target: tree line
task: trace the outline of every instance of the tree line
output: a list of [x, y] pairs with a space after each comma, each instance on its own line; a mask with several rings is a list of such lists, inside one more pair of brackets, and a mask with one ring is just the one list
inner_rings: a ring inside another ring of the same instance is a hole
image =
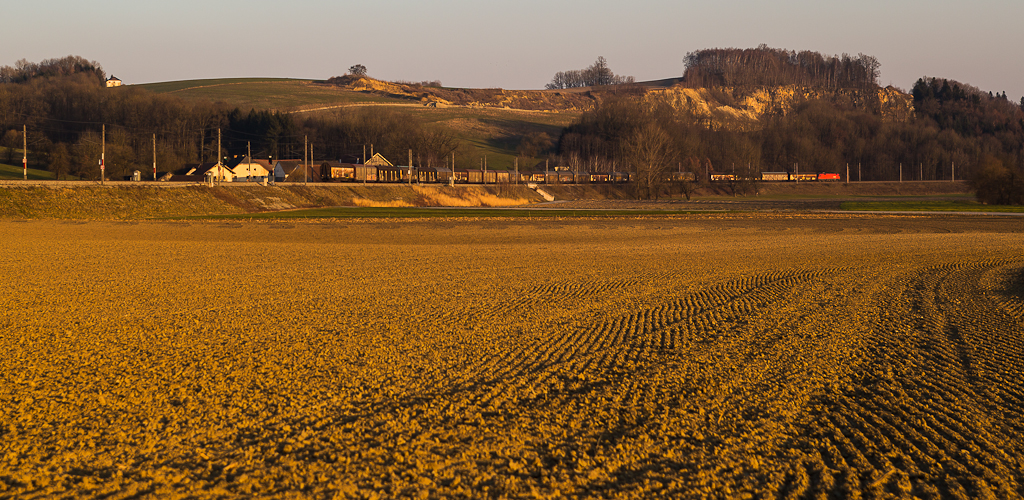
[[18, 83], [41, 77], [56, 77], [82, 73], [88, 74], [101, 81], [106, 80], [106, 75], [100, 64], [94, 61], [89, 61], [79, 56], [70, 55], [62, 58], [47, 59], [37, 63], [30, 62], [25, 59], [18, 60], [14, 66], [0, 66], [0, 83]]
[[696, 88], [723, 86], [729, 87], [745, 85], [754, 86], [773, 86], [794, 85], [832, 89], [839, 88], [873, 88], [878, 86], [877, 81], [880, 74], [880, 62], [874, 57], [866, 54], [833, 56], [826, 56], [814, 51], [794, 51], [772, 48], [764, 44], [752, 49], [723, 48], [705, 49], [688, 53], [683, 60], [684, 66], [683, 85]]
[[[76, 57], [63, 63], [17, 64], [31, 78], [18, 77], [0, 84], [0, 161], [9, 164], [20, 163], [23, 125], [28, 130], [29, 166], [51, 170], [58, 178], [99, 179], [98, 161], [104, 144], [108, 178], [122, 178], [134, 170], [151, 171], [155, 136], [157, 165], [159, 171], [175, 171], [189, 163], [210, 162], [222, 157], [244, 156], [250, 148], [255, 158], [302, 159], [308, 141], [316, 159], [362, 159], [364, 144], [390, 157], [405, 159], [410, 148], [423, 164], [441, 165], [458, 146], [452, 133], [402, 118], [395, 112], [359, 108], [303, 118], [291, 114], [256, 110], [245, 111], [214, 102], [187, 101], [130, 86], [105, 88], [105, 76], [98, 64], [90, 63], [95, 70], [55, 71], [54, 67], [75, 67], [67, 62], [85, 61]], [[221, 137], [221, 149], [218, 154], [218, 130]]]
[[662, 102], [635, 95], [616, 96], [603, 102], [597, 109], [584, 113], [577, 122], [566, 128], [559, 139], [558, 151], [563, 163], [586, 170], [624, 170], [636, 173], [638, 197], [656, 197], [664, 192], [666, 174], [677, 169], [696, 173], [698, 179], [706, 179], [706, 173], [733, 173], [748, 177], [766, 171], [834, 172], [845, 177], [848, 164], [852, 180], [872, 181], [977, 179], [982, 171], [1008, 185], [1024, 176], [1024, 108], [1000, 96], [988, 94], [950, 80], [921, 79], [914, 89], [915, 116], [905, 121], [888, 121], [877, 113], [854, 109], [824, 100], [808, 100], [797, 104], [786, 114], [765, 114], [752, 130], [709, 129], [701, 116], [690, 110], [680, 110]]
[[546, 84], [545, 89], [562, 89], [613, 85], [634, 83], [634, 78], [630, 76], [615, 75], [609, 67], [605, 59], [602, 55], [590, 66], [581, 70], [560, 71], [555, 74], [550, 83]]

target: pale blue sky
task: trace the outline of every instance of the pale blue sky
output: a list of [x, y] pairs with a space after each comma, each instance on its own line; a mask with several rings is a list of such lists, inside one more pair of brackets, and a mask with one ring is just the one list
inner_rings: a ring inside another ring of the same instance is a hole
[[882, 62], [881, 83], [909, 89], [917, 78], [925, 75], [951, 78], [1019, 100], [1024, 91], [1024, 62], [1019, 54], [1024, 47], [1024, 0], [906, 0], [902, 1], [718, 0], [695, 2], [640, 0], [524, 0], [362, 1], [177, 0], [173, 2], [110, 0], [75, 1], [65, 0], [1, 1], [0, 14], [6, 21], [0, 35], [0, 65], [10, 65], [22, 57], [32, 61], [72, 54], [100, 62], [106, 71], [130, 83], [221, 77], [289, 77], [322, 79], [342, 74], [355, 63], [367, 65], [370, 75], [383, 79], [440, 80], [447, 86], [541, 89], [556, 71], [586, 67], [602, 54], [616, 73], [635, 76], [640, 81], [681, 75], [684, 54], [701, 48], [770, 46], [797, 50], [874, 55]]

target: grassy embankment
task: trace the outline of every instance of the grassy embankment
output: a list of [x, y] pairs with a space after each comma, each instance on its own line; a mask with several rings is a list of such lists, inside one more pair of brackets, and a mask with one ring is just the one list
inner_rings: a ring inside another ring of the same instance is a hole
[[527, 205], [541, 200], [540, 196], [523, 186], [461, 186], [454, 188], [395, 185], [336, 185], [224, 186], [210, 187], [200, 186], [164, 187], [142, 184], [111, 184], [100, 186], [83, 184], [50, 187], [34, 186], [13, 186], [0, 188], [0, 218], [63, 219], [116, 219], [175, 218], [203, 216], [229, 217], [234, 216], [261, 217], [289, 217], [289, 210], [302, 209], [330, 210], [323, 207], [349, 207], [347, 212], [342, 208], [334, 216], [323, 213], [299, 214], [290, 217], [350, 217], [359, 212], [368, 217], [379, 216], [375, 207], [399, 211], [404, 207], [494, 207]]

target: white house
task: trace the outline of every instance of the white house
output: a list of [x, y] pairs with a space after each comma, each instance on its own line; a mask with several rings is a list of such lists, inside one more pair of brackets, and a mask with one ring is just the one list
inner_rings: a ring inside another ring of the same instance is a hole
[[210, 162], [211, 163], [193, 164], [188, 166], [189, 168], [185, 175], [196, 176], [203, 176], [207, 181], [211, 180], [219, 182], [230, 182], [234, 181], [236, 176], [233, 171], [222, 164]]
[[237, 182], [261, 182], [267, 179], [273, 169], [269, 160], [250, 159], [247, 155], [227, 164], [229, 168], [235, 176]]

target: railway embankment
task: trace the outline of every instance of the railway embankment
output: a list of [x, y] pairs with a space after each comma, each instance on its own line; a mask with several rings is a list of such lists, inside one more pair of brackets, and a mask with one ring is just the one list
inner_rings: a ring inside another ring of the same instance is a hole
[[228, 183], [211, 187], [192, 183], [166, 183], [108, 182], [102, 185], [97, 182], [73, 181], [9, 181], [0, 183], [0, 218], [51, 219], [125, 219], [186, 217], [196, 215], [227, 215], [337, 206], [415, 207], [440, 206], [484, 207], [524, 205], [544, 201], [542, 197], [525, 186], [427, 186], [392, 184], [363, 185], [357, 184], [282, 184], [267, 186], [256, 184]]

